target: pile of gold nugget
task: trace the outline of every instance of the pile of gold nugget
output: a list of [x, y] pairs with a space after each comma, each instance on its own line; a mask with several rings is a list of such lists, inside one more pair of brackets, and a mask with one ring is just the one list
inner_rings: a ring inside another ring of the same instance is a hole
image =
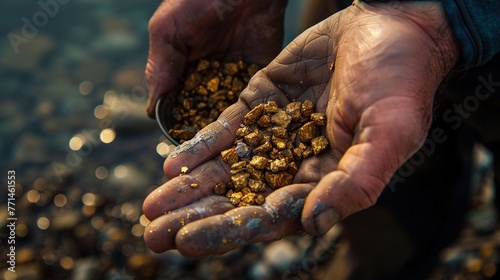
[[177, 99], [172, 109], [171, 115], [177, 123], [168, 131], [169, 135], [180, 143], [191, 139], [200, 130], [207, 125], [216, 120], [222, 111], [237, 100], [239, 95], [251, 78], [260, 68], [257, 64], [248, 64], [241, 59], [234, 62], [220, 62], [214, 59], [209, 60], [203, 59], [198, 61], [196, 66], [189, 69], [183, 77], [179, 86]]
[[307, 99], [303, 102], [291, 102], [284, 108], [279, 108], [276, 102], [272, 101], [257, 106], [247, 113], [240, 128], [236, 132], [236, 138], [232, 147], [221, 152], [222, 159], [231, 166], [231, 181], [226, 184], [222, 182], [215, 185], [214, 192], [219, 195], [224, 195], [229, 198], [232, 204], [236, 206], [259, 205], [264, 203], [265, 199], [261, 193], [266, 191], [269, 187], [271, 191], [290, 184], [297, 173], [301, 160], [322, 153], [329, 145], [327, 137], [321, 135], [320, 128], [326, 125], [326, 114], [314, 112], [315, 106], [313, 102]]

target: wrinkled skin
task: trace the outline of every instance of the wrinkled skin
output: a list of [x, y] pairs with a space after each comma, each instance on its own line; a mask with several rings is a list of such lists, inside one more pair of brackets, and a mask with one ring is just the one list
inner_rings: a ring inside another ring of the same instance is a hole
[[[397, 168], [417, 150], [424, 141], [431, 119], [433, 97], [438, 85], [458, 60], [458, 48], [439, 5], [434, 3], [369, 4], [356, 2], [353, 6], [335, 14], [307, 30], [286, 47], [267, 67], [257, 73], [243, 92], [238, 102], [223, 112], [219, 119], [202, 130], [195, 139], [178, 147], [165, 161], [164, 168], [166, 175], [172, 179], [149, 195], [144, 204], [144, 213], [152, 222], [147, 226], [144, 237], [148, 247], [157, 252], [176, 248], [185, 256], [198, 256], [223, 253], [250, 243], [274, 240], [303, 231], [313, 235], [323, 234], [337, 221], [373, 205]], [[267, 195], [265, 205], [239, 208], [234, 208], [225, 197], [212, 195], [212, 187], [219, 181], [230, 181], [229, 167], [221, 159], [220, 152], [230, 146], [246, 112], [261, 103], [274, 99], [281, 107], [293, 100], [314, 99], [318, 111], [327, 113], [328, 121], [325, 132], [330, 141], [330, 148], [319, 156], [304, 160], [292, 184]], [[178, 177], [181, 166], [187, 166], [191, 173]], [[199, 183], [199, 188], [189, 187], [192, 182]]]
[[239, 0], [217, 1], [195, 0], [164, 0], [149, 22], [150, 46], [148, 60], [145, 73], [149, 91], [147, 112], [150, 117], [154, 117], [154, 109], [156, 102], [161, 95], [166, 94], [177, 85], [186, 65], [201, 58], [211, 56], [221, 58], [227, 57], [233, 59], [241, 57], [250, 62], [256, 63], [262, 66], [267, 65], [279, 52], [282, 46], [284, 9], [286, 5], [286, 0], [271, 1], [261, 0]]

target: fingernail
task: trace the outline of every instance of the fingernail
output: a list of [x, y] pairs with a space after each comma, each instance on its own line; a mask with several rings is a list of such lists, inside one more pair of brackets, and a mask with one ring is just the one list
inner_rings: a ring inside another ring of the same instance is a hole
[[319, 234], [322, 235], [324, 234], [329, 230], [340, 220], [340, 216], [337, 212], [332, 209], [328, 209], [318, 214], [314, 220], [315, 222], [316, 228]]

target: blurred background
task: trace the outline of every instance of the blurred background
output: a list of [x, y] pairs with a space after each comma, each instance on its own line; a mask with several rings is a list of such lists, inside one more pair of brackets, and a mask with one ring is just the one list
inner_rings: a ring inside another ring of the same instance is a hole
[[[339, 225], [321, 239], [304, 236], [289, 237], [275, 243], [252, 245], [221, 256], [187, 260], [174, 251], [159, 255], [148, 252], [141, 237], [148, 220], [142, 215], [142, 203], [147, 194], [167, 180], [163, 175], [162, 163], [172, 146], [162, 135], [155, 121], [145, 115], [147, 91], [143, 74], [148, 50], [148, 22], [160, 1], [110, 0], [72, 0], [0, 2], [1, 19], [0, 66], [0, 140], [2, 189], [0, 195], [1, 256], [0, 279], [288, 279], [294, 275], [302, 279], [326, 277], [334, 265], [323, 265], [337, 255], [335, 279], [342, 279], [342, 273], [349, 274], [349, 263], [343, 256], [346, 247], [340, 237], [342, 229]], [[460, 279], [480, 279], [494, 276], [496, 270], [497, 256], [495, 239], [472, 236], [472, 244], [455, 247], [443, 259], [441, 271], [465, 277]], [[7, 174], [9, 170], [15, 171], [15, 228], [16, 263], [15, 274], [7, 270], [9, 247], [8, 208]], [[292, 40], [300, 31], [300, 17], [305, 1], [289, 1], [285, 42]], [[475, 217], [480, 226], [496, 224], [496, 213], [489, 208], [478, 210]], [[492, 160], [486, 149], [478, 147], [478, 167], [488, 171]], [[485, 189], [492, 188], [488, 173], [477, 179]]]

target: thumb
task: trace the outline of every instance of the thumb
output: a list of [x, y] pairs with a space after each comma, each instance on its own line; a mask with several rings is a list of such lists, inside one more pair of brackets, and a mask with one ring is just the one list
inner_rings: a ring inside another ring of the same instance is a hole
[[374, 205], [386, 185], [399, 166], [413, 154], [423, 143], [428, 125], [425, 121], [416, 122], [410, 127], [402, 121], [394, 120], [386, 125], [376, 124], [362, 128], [358, 132], [352, 146], [348, 148], [338, 164], [338, 169], [325, 175], [307, 197], [302, 214], [302, 223], [306, 231], [312, 235], [320, 235], [325, 233], [336, 223], [343, 218]]
[[155, 107], [157, 102], [160, 97], [175, 88], [178, 83], [185, 66], [185, 57], [181, 55], [176, 51], [171, 48], [171, 46], [163, 46], [161, 49], [157, 47], [152, 42], [150, 49], [145, 74], [146, 80], [147, 82], [149, 95], [147, 107], [147, 113], [149, 117], [154, 118], [155, 116]]
[[186, 61], [186, 56], [182, 53], [171, 43], [165, 39], [161, 29], [161, 25], [157, 24], [152, 20], [149, 27], [150, 37], [150, 45], [147, 63], [145, 71], [145, 75], [148, 87], [149, 97], [147, 107], [147, 113], [149, 117], [154, 118], [155, 116], [155, 109], [156, 103], [160, 97], [175, 88], [184, 70]]

